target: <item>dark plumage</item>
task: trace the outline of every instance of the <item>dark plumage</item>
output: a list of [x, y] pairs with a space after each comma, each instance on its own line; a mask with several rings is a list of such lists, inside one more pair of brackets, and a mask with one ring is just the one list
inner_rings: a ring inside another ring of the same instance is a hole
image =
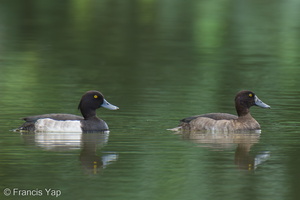
[[182, 119], [179, 127], [170, 130], [181, 130], [179, 129], [188, 130], [209, 130], [226, 131], [249, 130], [259, 130], [260, 126], [258, 122], [251, 116], [250, 111], [250, 107], [255, 105], [264, 108], [270, 108], [270, 106], [262, 102], [253, 92], [249, 91], [241, 91], [236, 95], [235, 100], [235, 105], [238, 116], [225, 113], [212, 113], [194, 116]]
[[101, 93], [97, 91], [88, 91], [83, 95], [79, 104], [78, 108], [81, 112], [83, 117], [75, 115], [69, 114], [46, 114], [26, 117], [22, 119], [26, 122], [20, 127], [16, 130], [22, 131], [26, 131], [57, 132], [86, 132], [103, 131], [108, 129], [106, 122], [96, 116], [96, 109], [103, 107], [112, 110], [116, 110], [120, 108], [111, 104], [106, 101]]

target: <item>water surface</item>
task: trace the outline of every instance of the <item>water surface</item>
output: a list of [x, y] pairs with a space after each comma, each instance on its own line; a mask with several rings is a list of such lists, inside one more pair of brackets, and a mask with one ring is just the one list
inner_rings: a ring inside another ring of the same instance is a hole
[[[39, 196], [12, 194], [7, 197], [1, 192], [7, 189], [32, 190], [42, 191], [41, 199], [49, 199], [45, 189], [61, 192], [60, 198], [65, 199], [187, 199], [281, 199], [296, 199], [300, 196], [299, 187], [300, 142], [299, 123], [299, 60], [299, 2], [290, 0], [282, 2], [234, 1], [150, 1], [129, 2], [105, 1], [47, 1], [2, 1], [0, 9], [0, 92], [0, 102], [2, 114], [0, 118], [0, 179], [1, 199], [35, 199]], [[121, 108], [117, 111], [99, 109], [97, 114], [109, 124], [110, 132], [89, 135], [52, 133], [42, 134], [21, 134], [10, 131], [22, 124], [21, 117], [46, 113], [63, 113], [80, 114], [77, 108], [81, 95], [88, 90], [100, 90], [109, 102]], [[271, 110], [254, 107], [250, 110], [263, 129], [260, 133], [245, 134], [223, 133], [198, 133], [176, 134], [167, 130], [176, 126], [181, 118], [211, 112], [225, 112], [235, 114], [233, 99], [236, 93], [242, 89], [253, 90], [260, 99], [271, 106]]]

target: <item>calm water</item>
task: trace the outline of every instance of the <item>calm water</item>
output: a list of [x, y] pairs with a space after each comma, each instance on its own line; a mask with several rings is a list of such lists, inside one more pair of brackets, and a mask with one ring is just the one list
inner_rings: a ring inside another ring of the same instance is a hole
[[[299, 181], [300, 150], [299, 111], [300, 42], [299, 2], [294, 0], [280, 1], [192, 1], [151, 1], [22, 1], [1, 1], [0, 12], [0, 104], [1, 109], [0, 124], [0, 199], [47, 199], [52, 195], [57, 195], [61, 199], [152, 199], [193, 200], [228, 199], [232, 200], [253, 199], [291, 200], [300, 198]], [[54, 133], [21, 135], [11, 130], [22, 124], [21, 117], [38, 114], [58, 112], [80, 114], [76, 108], [82, 94], [93, 89], [101, 91], [109, 102], [120, 107], [118, 111], [99, 109], [98, 113], [110, 126], [110, 133], [94, 134], [62, 134]], [[188, 116], [210, 112], [222, 112], [235, 113], [233, 101], [235, 94], [242, 89], [253, 90], [260, 99], [271, 106], [271, 110], [252, 107], [252, 114], [262, 126], [262, 134], [200, 133], [175, 134], [165, 129], [176, 127], [180, 119]]]

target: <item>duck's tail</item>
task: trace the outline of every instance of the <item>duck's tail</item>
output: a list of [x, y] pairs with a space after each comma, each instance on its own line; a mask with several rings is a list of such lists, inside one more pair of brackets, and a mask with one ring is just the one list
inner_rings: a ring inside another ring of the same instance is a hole
[[177, 132], [182, 130], [182, 126], [179, 126], [174, 128], [168, 129], [166, 130], [173, 131]]

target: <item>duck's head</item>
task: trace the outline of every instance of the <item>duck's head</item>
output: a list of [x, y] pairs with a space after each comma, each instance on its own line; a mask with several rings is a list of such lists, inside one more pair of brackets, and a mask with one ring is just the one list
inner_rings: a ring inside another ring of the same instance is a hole
[[115, 110], [119, 109], [118, 107], [113, 105], [109, 103], [99, 91], [91, 90], [93, 91], [88, 91], [83, 95], [79, 104], [78, 107], [80, 110], [84, 118], [87, 118], [92, 117], [96, 115], [96, 109], [103, 107], [110, 110]]
[[251, 91], [248, 91], [244, 90], [246, 91], [241, 91], [236, 95], [235, 100], [236, 109], [239, 116], [242, 116], [248, 114], [251, 106], [258, 106], [262, 108], [271, 108], [271, 107], [263, 102]]

